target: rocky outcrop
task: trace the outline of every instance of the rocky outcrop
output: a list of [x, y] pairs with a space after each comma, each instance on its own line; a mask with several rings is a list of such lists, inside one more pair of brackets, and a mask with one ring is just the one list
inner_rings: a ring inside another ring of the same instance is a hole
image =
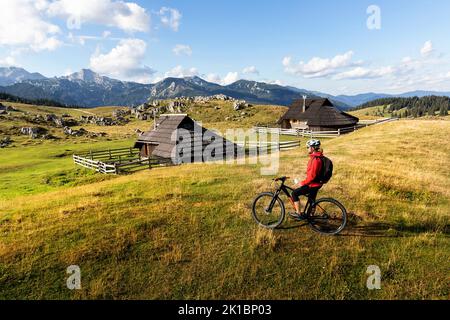
[[235, 101], [234, 101], [233, 105], [233, 109], [236, 111], [242, 110], [250, 106], [249, 105], [245, 100], [237, 100]]
[[86, 136], [92, 138], [98, 137], [102, 137], [106, 136], [106, 133], [96, 133], [90, 132], [84, 129], [85, 128], [80, 128], [79, 130], [75, 130], [69, 127], [64, 127], [63, 130], [64, 134], [65, 134], [68, 136], [77, 137]]
[[54, 114], [48, 114], [44, 115], [38, 114], [37, 115], [33, 115], [28, 117], [28, 121], [32, 123], [51, 126], [53, 127], [62, 128], [66, 126], [77, 126], [78, 122], [74, 119], [69, 119], [61, 117], [59, 117]]
[[47, 133], [48, 131], [47, 129], [40, 127], [23, 127], [19, 130], [22, 135], [26, 135], [33, 139], [43, 138]]
[[110, 117], [104, 117], [91, 115], [87, 116], [82, 115], [81, 117], [80, 115], [80, 122], [86, 124], [92, 124], [100, 126], [111, 126], [122, 125], [128, 122], [128, 120], [122, 117], [114, 119]]
[[10, 137], [6, 137], [0, 140], [0, 148], [4, 148], [8, 146], [13, 142]]

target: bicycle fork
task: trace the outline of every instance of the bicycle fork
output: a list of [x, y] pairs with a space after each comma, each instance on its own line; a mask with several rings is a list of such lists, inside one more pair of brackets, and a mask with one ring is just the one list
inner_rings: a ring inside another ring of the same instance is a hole
[[272, 199], [270, 203], [268, 208], [265, 209], [266, 214], [270, 214], [271, 213], [276, 202], [279, 196], [280, 192], [281, 191], [277, 191], [273, 198]]

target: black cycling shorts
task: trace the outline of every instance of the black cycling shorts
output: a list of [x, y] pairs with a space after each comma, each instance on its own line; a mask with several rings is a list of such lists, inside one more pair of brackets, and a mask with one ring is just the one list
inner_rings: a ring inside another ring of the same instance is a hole
[[305, 196], [307, 195], [309, 199], [315, 200], [319, 191], [321, 187], [316, 187], [312, 188], [308, 186], [303, 186], [297, 189], [292, 192], [292, 197], [294, 201], [294, 202], [298, 202], [300, 196]]

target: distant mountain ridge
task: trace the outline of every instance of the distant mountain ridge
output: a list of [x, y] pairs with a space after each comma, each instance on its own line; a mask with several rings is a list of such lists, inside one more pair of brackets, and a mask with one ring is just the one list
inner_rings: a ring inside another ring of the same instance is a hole
[[22, 68], [14, 67], [8, 67], [4, 68], [0, 68], [0, 86], [8, 86], [26, 80], [41, 80], [46, 78], [46, 77], [39, 73], [31, 73]]
[[328, 98], [339, 108], [344, 110], [352, 108], [376, 99], [392, 97], [411, 97], [416, 95], [420, 97], [428, 95], [439, 95], [450, 96], [450, 93], [443, 93], [428, 91], [417, 91], [396, 95], [372, 93], [353, 95], [343, 95], [335, 96], [325, 93], [292, 87], [246, 80], [240, 80], [225, 86], [209, 82], [197, 76], [181, 78], [167, 78], [153, 84], [145, 84], [116, 80], [96, 73], [88, 69], [83, 69], [78, 72], [63, 77], [48, 78], [38, 73], [31, 73], [22, 68], [11, 67], [7, 68], [0, 68], [0, 91], [30, 100], [43, 99], [53, 100], [68, 105], [77, 105], [83, 107], [112, 106], [130, 106], [142, 104], [150, 99], [169, 99], [184, 96], [208, 96], [218, 94], [224, 94], [237, 99], [244, 99], [251, 103], [283, 105], [288, 106], [295, 100], [305, 95], [309, 98]]

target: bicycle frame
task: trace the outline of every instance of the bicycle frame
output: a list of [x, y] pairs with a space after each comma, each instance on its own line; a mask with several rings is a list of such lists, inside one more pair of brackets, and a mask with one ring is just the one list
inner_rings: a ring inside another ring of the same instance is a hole
[[[279, 187], [275, 193], [274, 197], [272, 200], [268, 209], [270, 211], [272, 210], [277, 198], [279, 198], [279, 197], [282, 192], [286, 195], [294, 210], [295, 210], [295, 206], [294, 201], [292, 197], [292, 193], [294, 189], [285, 185], [285, 181], [282, 181], [281, 185]], [[309, 197], [303, 213], [304, 214], [308, 214], [309, 216], [310, 210], [315, 201]]]

